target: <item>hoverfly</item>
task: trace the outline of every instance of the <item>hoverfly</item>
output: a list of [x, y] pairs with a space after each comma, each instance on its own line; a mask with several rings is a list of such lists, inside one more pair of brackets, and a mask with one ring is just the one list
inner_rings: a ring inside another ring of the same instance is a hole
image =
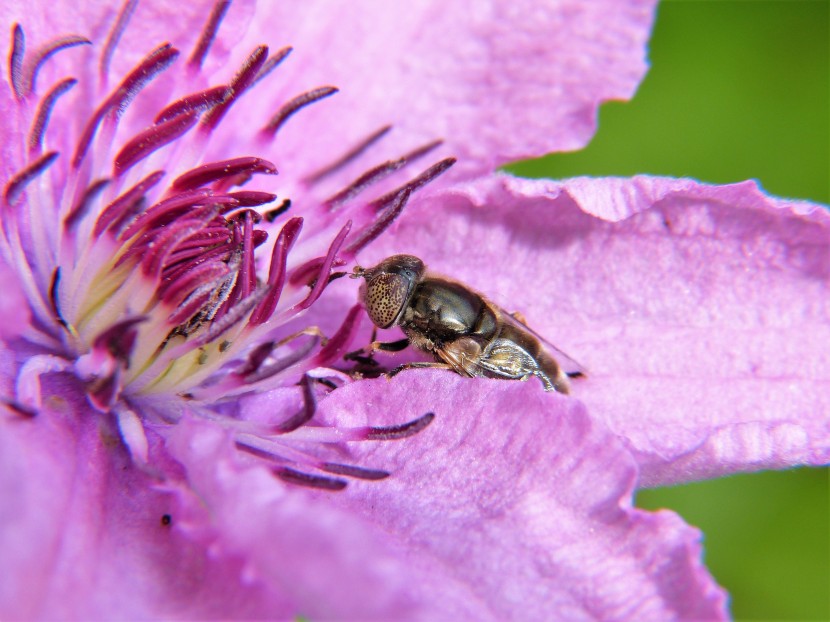
[[412, 255], [393, 255], [369, 270], [355, 266], [350, 278], [364, 278], [360, 291], [361, 301], [373, 323], [379, 328], [401, 327], [407, 339], [391, 343], [372, 342], [369, 348], [369, 357], [374, 350], [397, 351], [410, 345], [419, 350], [433, 354], [436, 362], [411, 362], [393, 371], [393, 375], [402, 369], [430, 367], [448, 368], [463, 376], [526, 380], [533, 376], [539, 378], [547, 391], [569, 392], [569, 377], [585, 375], [582, 367], [531, 330], [519, 315], [508, 313], [468, 286], [440, 275], [427, 272], [423, 261]]

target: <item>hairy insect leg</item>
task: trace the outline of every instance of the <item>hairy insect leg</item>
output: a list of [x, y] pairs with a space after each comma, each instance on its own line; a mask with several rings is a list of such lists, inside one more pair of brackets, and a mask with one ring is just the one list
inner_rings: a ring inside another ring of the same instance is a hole
[[304, 335], [315, 336], [319, 338], [321, 346], [325, 346], [328, 341], [328, 339], [319, 327], [315, 326], [311, 326], [290, 335], [282, 339], [281, 341], [277, 343], [277, 347], [282, 346]]
[[398, 352], [406, 348], [409, 344], [409, 339], [406, 338], [392, 342], [381, 342], [376, 340], [376, 330], [373, 330], [372, 336], [372, 340], [366, 347], [348, 353], [344, 356], [344, 360], [348, 360], [355, 361], [360, 363], [377, 365], [373, 355], [375, 351], [394, 352]]
[[453, 366], [447, 363], [425, 361], [417, 362], [418, 361], [404, 364], [399, 366], [385, 374], [387, 378], [391, 378], [403, 371], [410, 369], [444, 369], [454, 371]]

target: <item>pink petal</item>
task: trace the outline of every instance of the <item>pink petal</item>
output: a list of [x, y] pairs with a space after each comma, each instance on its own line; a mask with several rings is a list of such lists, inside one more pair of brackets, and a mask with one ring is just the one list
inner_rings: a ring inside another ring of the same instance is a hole
[[298, 147], [320, 144], [317, 153], [338, 153], [387, 124], [393, 125], [392, 141], [409, 149], [437, 138], [447, 141], [445, 152], [460, 159], [455, 171], [484, 172], [512, 160], [583, 147], [596, 130], [596, 110], [601, 101], [630, 98], [646, 71], [645, 47], [654, 15], [653, 0], [570, 1], [542, 4], [530, 0], [509, 3], [470, 1], [457, 2], [426, 1], [405, 3], [352, 2], [338, 6], [327, 2], [273, 3], [256, 16], [253, 38], [295, 47], [293, 55], [278, 72], [298, 92], [331, 83], [342, 89], [331, 103], [332, 110], [349, 111], [347, 124], [341, 114], [313, 116], [317, 134], [312, 138], [301, 122], [278, 139], [281, 152], [293, 154]]
[[729, 473], [804, 464], [826, 464], [830, 458], [830, 307], [826, 293], [830, 271], [830, 214], [819, 205], [768, 198], [751, 182], [716, 188], [692, 181], [638, 177], [629, 180], [581, 178], [564, 182], [524, 181], [503, 176], [470, 184], [411, 205], [394, 233], [369, 249], [363, 265], [398, 251], [419, 254], [431, 268], [467, 282], [510, 310], [522, 311], [535, 329], [589, 369], [589, 379], [575, 382], [574, 394], [629, 444], [642, 468], [643, 483], [653, 485], [710, 477]]
[[[53, 375], [45, 385], [49, 407], [33, 418], [20, 417], [0, 407], [0, 549], [0, 616], [4, 619], [114, 619], [234, 617], [244, 615], [263, 618], [276, 605], [261, 586], [242, 580], [240, 560], [208, 554], [204, 546], [187, 535], [186, 508], [199, 503], [189, 493], [179, 492], [133, 466], [113, 423], [93, 414], [74, 387], [56, 382]], [[158, 436], [154, 434], [151, 460], [156, 468], [176, 468], [158, 451]]]
[[392, 470], [393, 476], [379, 484], [355, 483], [331, 501], [375, 524], [377, 531], [397, 538], [411, 567], [426, 574], [409, 586], [415, 598], [447, 603], [442, 619], [459, 615], [452, 607], [459, 597], [479, 603], [487, 614], [476, 619], [709, 619], [726, 617], [724, 595], [700, 563], [699, 533], [670, 511], [654, 514], [632, 509], [630, 496], [637, 470], [627, 451], [602, 425], [592, 421], [579, 401], [556, 394], [545, 394], [532, 384], [468, 380], [442, 371], [406, 371], [390, 381], [383, 379], [355, 383], [335, 392], [321, 404], [322, 415], [355, 425], [388, 425], [415, 418], [430, 408], [437, 414], [432, 424], [416, 436], [397, 442], [353, 443], [351, 458], [362, 466]]
[[2, 295], [0, 299], [0, 339], [9, 338], [21, 332], [28, 326], [30, 318], [29, 310], [26, 299], [21, 287], [18, 275], [12, 270], [0, 258], [0, 291]]

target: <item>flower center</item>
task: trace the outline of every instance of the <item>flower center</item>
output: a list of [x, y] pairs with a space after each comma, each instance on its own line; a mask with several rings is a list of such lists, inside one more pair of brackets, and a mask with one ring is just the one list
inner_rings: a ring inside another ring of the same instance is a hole
[[[438, 141], [371, 168], [329, 198], [290, 217], [291, 199], [245, 185], [277, 174], [276, 166], [266, 158], [247, 156], [202, 162], [211, 140], [233, 105], [288, 57], [291, 47], [270, 56], [267, 46], [256, 47], [229, 83], [188, 92], [187, 87], [208, 81], [200, 69], [219, 28], [227, 3], [218, 2], [184, 70], [175, 73], [179, 51], [168, 43], [155, 48], [102, 97], [101, 88], [70, 77], [59, 80], [41, 97], [36, 96], [36, 78], [55, 53], [91, 43], [80, 36], [59, 38], [27, 56], [22, 27], [14, 27], [9, 75], [21, 127], [30, 127], [20, 169], [8, 179], [4, 189], [2, 251], [7, 262], [19, 270], [34, 319], [21, 337], [39, 350], [21, 365], [15, 409], [34, 413], [40, 408], [39, 377], [54, 371], [72, 372], [82, 383], [90, 404], [101, 413], [116, 413], [127, 444], [132, 421], [161, 412], [163, 420], [176, 420], [184, 408], [214, 418], [224, 413], [223, 402], [242, 394], [280, 387], [297, 387], [303, 397], [303, 411], [285, 418], [276, 428], [279, 436], [294, 434], [313, 417], [318, 393], [352, 380], [330, 366], [342, 356], [358, 324], [358, 307], [348, 313], [339, 331], [328, 340], [314, 326], [287, 332], [285, 324], [313, 305], [338, 272], [398, 217], [412, 193], [453, 165], [453, 159], [442, 160], [397, 188], [367, 202], [357, 200], [366, 189], [434, 150]], [[236, 445], [247, 453], [284, 464], [294, 462], [335, 474], [376, 479], [379, 472], [298, 457], [274, 441], [273, 425], [267, 435], [255, 426], [222, 420], [236, 435]], [[337, 88], [325, 86], [304, 92], [283, 104], [263, 126], [252, 143], [268, 146], [283, 126], [301, 110], [336, 93]], [[141, 99], [145, 118], [149, 105], [157, 107], [147, 127], [129, 119], [128, 110], [159, 77], [173, 72], [173, 89], [187, 93], [160, 106], [158, 91]], [[68, 130], [74, 123], [49, 123], [54, 114], [67, 115], [64, 96], [78, 86], [83, 92], [77, 107], [100, 100], [75, 138]], [[310, 188], [361, 156], [391, 128], [384, 127], [302, 182]], [[355, 439], [392, 438], [416, 432], [431, 419], [431, 414], [395, 430], [366, 428], [348, 433]], [[101, 53], [101, 85], [105, 84], [116, 44], [130, 17], [125, 8]], [[306, 247], [295, 262], [290, 255], [305, 228], [312, 230], [311, 240], [332, 240], [319, 257]], [[282, 465], [276, 473], [288, 481], [331, 488], [331, 481]], [[257, 250], [270, 247], [267, 275], [257, 273]], [[310, 437], [325, 440], [325, 428], [316, 428]], [[265, 228], [280, 227], [272, 243]]]

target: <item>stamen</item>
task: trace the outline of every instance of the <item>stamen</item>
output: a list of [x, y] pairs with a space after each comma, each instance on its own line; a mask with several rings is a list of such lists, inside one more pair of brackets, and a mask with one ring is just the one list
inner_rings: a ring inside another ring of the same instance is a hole
[[146, 158], [159, 149], [180, 137], [195, 125], [198, 119], [198, 111], [192, 111], [174, 117], [166, 121], [142, 131], [130, 140], [117, 154], [113, 163], [113, 175], [117, 178], [136, 163]]
[[60, 282], [61, 272], [60, 266], [54, 270], [50, 284], [49, 293], [49, 301], [56, 319], [62, 327], [67, 328], [68, 324], [61, 313], [58, 301], [58, 290]]
[[277, 51], [274, 55], [270, 56], [262, 66], [251, 84], [250, 89], [266, 77], [283, 62], [294, 49], [290, 46], [286, 46]]
[[135, 10], [138, 4], [138, 0], [125, 0], [124, 4], [119, 12], [118, 17], [105, 43], [101, 57], [99, 68], [99, 76], [102, 84], [106, 84], [110, 64], [113, 53]]
[[399, 193], [405, 189], [414, 192], [433, 180], [445, 172], [454, 165], [457, 159], [453, 157], [449, 157], [442, 160], [433, 165], [411, 180], [399, 188], [390, 192], [372, 202], [376, 209], [380, 210], [386, 207], [390, 202], [394, 201]]
[[156, 171], [147, 176], [114, 200], [102, 211], [95, 224], [93, 235], [96, 238], [113, 225], [123, 221], [131, 215], [131, 210], [147, 191], [158, 183], [164, 175], [164, 171]]
[[43, 155], [26, 167], [12, 177], [5, 187], [4, 192], [4, 198], [7, 204], [11, 205], [17, 200], [26, 186], [51, 166], [60, 154], [54, 150]]
[[331, 164], [308, 176], [303, 181], [309, 185], [314, 185], [323, 179], [339, 170], [361, 155], [382, 138], [393, 128], [390, 124], [379, 129], [359, 143]]
[[131, 317], [112, 325], [93, 340], [93, 348], [105, 351], [126, 368], [128, 368], [131, 354], [135, 346], [137, 335], [137, 326], [149, 319], [145, 317]]
[[297, 471], [288, 467], [280, 467], [274, 469], [274, 473], [285, 482], [306, 487], [331, 491], [337, 491], [345, 489], [347, 485], [346, 480], [321, 476], [317, 476]]
[[292, 116], [301, 109], [315, 102], [330, 96], [340, 90], [332, 86], [324, 86], [306, 92], [294, 98], [282, 106], [281, 108], [264, 127], [261, 132], [265, 137], [272, 139], [283, 124]]
[[64, 220], [64, 227], [68, 230], [72, 230], [76, 225], [88, 212], [93, 202], [97, 197], [112, 180], [106, 178], [97, 180], [86, 189], [78, 202], [70, 211]]
[[280, 205], [276, 208], [268, 211], [264, 213], [264, 217], [267, 222], [272, 223], [281, 215], [289, 210], [292, 204], [290, 199], [284, 199]]
[[273, 202], [277, 197], [277, 195], [268, 192], [247, 190], [230, 192], [229, 196], [236, 200], [240, 207], [254, 207]]
[[252, 327], [263, 323], [269, 319], [275, 310], [285, 283], [287, 256], [302, 229], [303, 218], [295, 217], [286, 222], [283, 226], [274, 245], [271, 258], [268, 282], [271, 288], [268, 294], [253, 313], [249, 322]]
[[194, 189], [222, 179], [232, 177], [241, 173], [253, 173], [276, 174], [277, 170], [273, 163], [257, 157], [241, 157], [227, 160], [202, 165], [178, 177], [171, 185], [171, 190], [175, 192]]
[[393, 202], [381, 215], [378, 219], [360, 233], [356, 239], [346, 247], [345, 251], [348, 255], [353, 256], [381, 234], [400, 214], [411, 196], [412, 190], [405, 187], [399, 191]]
[[427, 144], [395, 160], [391, 160], [373, 168], [363, 174], [345, 188], [322, 203], [329, 209], [333, 209], [352, 199], [373, 184], [385, 178], [410, 163], [427, 154], [442, 144], [441, 139]]
[[351, 343], [364, 315], [363, 309], [360, 304], [356, 304], [349, 311], [343, 323], [336, 333], [332, 336], [321, 350], [315, 355], [313, 363], [318, 367], [330, 364], [334, 361], [340, 360]]
[[295, 313], [308, 308], [317, 300], [328, 283], [327, 278], [335, 261], [336, 256], [351, 227], [351, 220], [347, 222], [332, 242], [319, 270], [318, 275], [313, 287], [307, 298], [296, 305], [292, 308], [292, 312]]
[[268, 52], [268, 46], [258, 46], [251, 54], [229, 84], [233, 92], [224, 101], [213, 108], [207, 113], [203, 121], [203, 126], [208, 131], [214, 130], [232, 105], [253, 83], [257, 75], [267, 58]]
[[407, 423], [395, 426], [381, 427], [372, 427], [368, 429], [365, 438], [369, 440], [395, 440], [410, 437], [420, 432], [432, 422], [435, 417], [435, 413], [429, 412], [414, 420]]
[[286, 434], [292, 432], [304, 425], [311, 420], [316, 411], [317, 402], [313, 390], [310, 377], [306, 373], [300, 383], [303, 391], [303, 409], [298, 413], [288, 419], [277, 426], [276, 431], [279, 434]]
[[118, 236], [118, 240], [128, 240], [142, 230], [161, 226], [171, 221], [187, 209], [196, 205], [203, 206], [212, 205], [216, 203], [224, 203], [224, 198], [214, 196], [210, 189], [197, 189], [178, 193], [157, 203], [143, 213], [122, 232]]
[[84, 129], [78, 143], [72, 162], [73, 168], [78, 168], [83, 160], [104, 117], [111, 113], [116, 121], [123, 113], [139, 92], [153, 79], [170, 66], [179, 55], [179, 51], [167, 43], [158, 47], [145, 57], [138, 66], [131, 71], [122, 81], [120, 85], [103, 103], [93, 114]]
[[25, 52], [25, 37], [23, 29], [19, 24], [15, 23], [12, 30], [12, 44], [9, 59], [9, 73], [10, 83], [17, 99], [22, 99], [24, 91], [22, 83], [23, 77], [23, 64]]
[[200, 37], [194, 49], [188, 62], [188, 66], [194, 71], [200, 68], [218, 31], [218, 29], [228, 10], [231, 4], [230, 0], [220, 0], [215, 3]]
[[354, 478], [372, 481], [376, 481], [384, 479], [390, 476], [390, 472], [382, 470], [370, 469], [337, 463], [326, 462], [320, 466], [321, 470], [337, 475], [341, 475]]
[[25, 405], [16, 400], [4, 397], [0, 397], [0, 403], [4, 404], [8, 408], [24, 418], [31, 419], [38, 415], [38, 411], [35, 409]]
[[42, 148], [42, 141], [51, 113], [58, 98], [67, 92], [77, 84], [77, 80], [70, 78], [66, 78], [51, 88], [40, 102], [29, 134], [29, 145], [30, 149], [33, 154], [39, 154]]
[[36, 52], [31, 63], [31, 69], [23, 74], [22, 78], [23, 94], [27, 95], [35, 90], [37, 75], [47, 60], [59, 51], [81, 45], [91, 45], [91, 41], [83, 37], [71, 35], [54, 40]]
[[154, 120], [156, 124], [161, 123], [179, 115], [191, 112], [202, 112], [211, 108], [227, 100], [233, 92], [232, 88], [228, 86], [217, 86], [189, 95], [178, 100], [167, 106], [158, 114]]

